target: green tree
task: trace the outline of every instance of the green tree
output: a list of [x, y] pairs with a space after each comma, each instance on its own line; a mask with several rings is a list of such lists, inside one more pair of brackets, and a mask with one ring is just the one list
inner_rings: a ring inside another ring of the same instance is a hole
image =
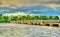
[[48, 20], [48, 17], [46, 16], [40, 16], [40, 20]]
[[18, 19], [22, 20], [26, 20], [26, 17], [28, 16], [22, 16], [22, 17]]
[[1, 15], [0, 18], [0, 22], [3, 22], [3, 19]]
[[10, 18], [8, 16], [4, 16], [3, 19], [4, 21], [2, 22], [10, 22]]
[[32, 20], [34, 18], [32, 17], [28, 15], [27, 14], [26, 20]]
[[39, 20], [39, 16], [32, 17], [35, 19], [32, 20]]
[[59, 20], [59, 18], [60, 17], [56, 16], [55, 15], [54, 20]]
[[18, 17], [16, 16], [15, 16], [11, 18], [11, 21], [18, 21]]
[[53, 20], [53, 16], [49, 16], [48, 20]]

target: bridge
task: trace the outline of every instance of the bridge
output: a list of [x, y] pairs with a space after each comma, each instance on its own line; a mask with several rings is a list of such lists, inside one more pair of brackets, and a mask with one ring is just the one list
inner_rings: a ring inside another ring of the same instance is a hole
[[34, 25], [45, 26], [56, 26], [60, 27], [60, 20], [22, 20], [20, 21], [11, 21], [11, 23], [22, 24]]

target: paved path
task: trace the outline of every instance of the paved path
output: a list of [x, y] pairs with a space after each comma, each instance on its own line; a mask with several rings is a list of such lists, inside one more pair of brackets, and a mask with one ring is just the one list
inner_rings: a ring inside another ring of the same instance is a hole
[[[41, 26], [28, 25], [23, 25], [19, 24], [21, 25], [13, 24], [16, 26], [12, 26], [12, 23], [11, 25], [9, 24], [2, 24], [1, 22], [0, 27], [0, 37], [60, 37], [60, 28], [58, 27], [53, 27]], [[6, 26], [3, 26], [4, 25]], [[10, 26], [9, 27], [9, 25], [10, 25]]]

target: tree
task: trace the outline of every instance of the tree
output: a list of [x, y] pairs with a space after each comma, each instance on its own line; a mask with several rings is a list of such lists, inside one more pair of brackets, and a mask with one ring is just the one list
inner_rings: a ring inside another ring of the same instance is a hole
[[39, 16], [32, 17], [35, 19], [32, 20], [39, 20]]
[[49, 16], [48, 20], [53, 20], [53, 17], [51, 16]]
[[46, 16], [40, 16], [40, 19], [43, 20], [48, 20], [48, 17]]
[[28, 16], [22, 16], [22, 17], [18, 19], [20, 20], [26, 20], [26, 17]]
[[32, 20], [34, 18], [31, 16], [27, 15], [26, 20]]
[[59, 20], [59, 18], [60, 17], [56, 16], [55, 15], [54, 20]]
[[3, 22], [2, 16], [0, 16], [0, 22]]
[[11, 18], [11, 21], [18, 21], [18, 17], [16, 16], [15, 16]]
[[4, 21], [2, 22], [10, 22], [10, 18], [8, 16], [4, 16], [3, 19]]

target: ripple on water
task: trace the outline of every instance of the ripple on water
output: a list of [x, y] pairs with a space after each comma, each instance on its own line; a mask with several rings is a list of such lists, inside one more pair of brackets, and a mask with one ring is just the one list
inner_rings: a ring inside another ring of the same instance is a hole
[[[27, 25], [23, 26], [24, 25], [20, 26], [16, 26], [8, 27], [8, 29], [7, 29], [4, 27], [1, 28], [0, 33], [0, 37], [4, 36], [5, 37], [60, 37], [60, 28], [58, 27], [54, 27], [42, 26], [29, 26], [31, 25], [25, 26]], [[3, 28], [4, 28], [4, 29], [3, 30]]]

